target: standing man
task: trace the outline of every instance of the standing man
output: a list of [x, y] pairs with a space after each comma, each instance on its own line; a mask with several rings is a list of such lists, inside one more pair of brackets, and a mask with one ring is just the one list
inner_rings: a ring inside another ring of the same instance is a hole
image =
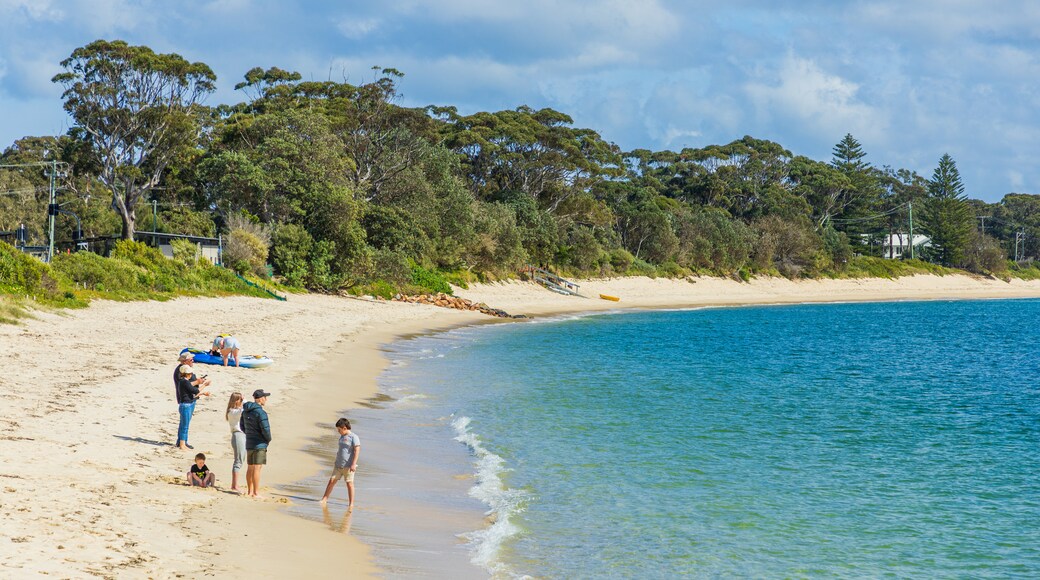
[[194, 374], [194, 354], [189, 351], [184, 351], [179, 355], [178, 364], [174, 370], [174, 379], [175, 387], [180, 377], [180, 366], [185, 365], [192, 367], [192, 372], [190, 379], [193, 385], [202, 388], [210, 387], [211, 383], [206, 374], [200, 378]]
[[243, 406], [242, 424], [246, 437], [247, 463], [247, 495], [256, 498], [261, 498], [259, 491], [261, 470], [267, 462], [267, 447], [272, 439], [268, 416], [264, 406], [270, 394], [262, 389], [257, 389], [253, 394], [254, 402], [246, 402]]

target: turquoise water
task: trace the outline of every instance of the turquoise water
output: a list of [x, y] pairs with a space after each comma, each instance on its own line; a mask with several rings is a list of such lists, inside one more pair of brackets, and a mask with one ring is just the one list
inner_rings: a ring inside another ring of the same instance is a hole
[[[1038, 371], [1040, 300], [811, 305], [642, 312], [476, 328], [397, 343], [383, 386], [398, 402], [360, 417], [370, 439], [393, 438], [400, 448], [415, 448], [428, 478], [464, 481], [469, 498], [456, 497], [450, 486], [420, 499], [428, 505], [470, 509], [469, 500], [493, 516], [493, 524], [460, 530], [456, 545], [483, 575], [564, 578], [617, 577], [1017, 577], [1040, 578], [1040, 394]], [[374, 476], [375, 502], [393, 502], [394, 490]]]

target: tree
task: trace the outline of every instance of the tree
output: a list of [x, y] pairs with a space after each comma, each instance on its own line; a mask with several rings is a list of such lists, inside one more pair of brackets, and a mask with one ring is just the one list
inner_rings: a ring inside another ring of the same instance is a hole
[[925, 203], [922, 218], [923, 229], [930, 238], [931, 247], [936, 259], [944, 265], [951, 266], [961, 265], [964, 261], [973, 237], [975, 221], [964, 194], [964, 187], [954, 160], [949, 154], [944, 154], [928, 183], [928, 197]]
[[98, 40], [76, 50], [60, 64], [66, 71], [51, 79], [64, 87], [64, 108], [76, 123], [69, 133], [85, 143], [89, 155], [96, 162], [99, 180], [112, 194], [114, 207], [122, 219], [122, 238], [132, 240], [136, 219], [135, 209], [138, 201], [157, 186], [170, 165], [197, 144], [199, 132], [197, 105], [215, 89], [216, 76], [206, 64], [189, 62], [177, 54], [156, 54], [146, 46], [131, 46], [123, 41]]
[[848, 179], [849, 185], [844, 195], [845, 201], [835, 216], [849, 221], [838, 221], [836, 225], [837, 229], [848, 232], [853, 240], [861, 240], [863, 235], [884, 226], [882, 221], [867, 218], [869, 214], [876, 213], [883, 194], [878, 172], [865, 159], [866, 155], [860, 143], [850, 134], [846, 134], [842, 140], [834, 146], [831, 165]]

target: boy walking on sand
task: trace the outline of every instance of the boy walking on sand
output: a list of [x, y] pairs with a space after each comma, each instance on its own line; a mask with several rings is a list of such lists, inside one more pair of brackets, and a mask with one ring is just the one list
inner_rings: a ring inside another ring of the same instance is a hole
[[243, 405], [242, 424], [246, 439], [247, 478], [247, 495], [256, 498], [261, 498], [259, 491], [261, 470], [267, 462], [267, 448], [272, 439], [270, 426], [267, 413], [263, 407], [271, 393], [258, 388], [253, 394], [254, 402], [247, 402]]
[[323, 497], [320, 502], [322, 505], [326, 504], [337, 481], [343, 478], [348, 491], [348, 509], [353, 509], [355, 493], [354, 478], [360, 451], [360, 440], [357, 435], [351, 432], [351, 426], [349, 420], [341, 417], [336, 424], [336, 428], [340, 435], [337, 455], [332, 473]]

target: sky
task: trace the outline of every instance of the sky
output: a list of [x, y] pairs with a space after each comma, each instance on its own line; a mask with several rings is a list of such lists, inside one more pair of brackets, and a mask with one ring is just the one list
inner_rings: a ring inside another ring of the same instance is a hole
[[548, 106], [572, 116], [577, 127], [589, 127], [624, 149], [676, 150], [725, 143], [747, 136], [776, 141], [795, 154], [829, 161], [833, 146], [849, 132], [861, 143], [870, 164], [915, 170], [928, 179], [945, 152], [956, 160], [969, 197], [995, 202], [1009, 192], [1040, 193], [1040, 2], [1029, 0], [875, 0], [732, 0], [728, 2], [689, 0], [339, 0], [0, 0], [0, 150], [22, 136], [63, 134], [69, 127], [58, 86], [50, 81], [73, 50], [96, 39], [121, 40], [208, 64], [218, 76], [218, 88], [206, 104], [242, 102], [247, 96], [232, 89], [250, 67], [275, 67], [300, 72], [306, 80], [372, 81], [372, 66], [393, 67], [406, 74], [399, 86], [403, 106], [454, 105], [463, 113]]

